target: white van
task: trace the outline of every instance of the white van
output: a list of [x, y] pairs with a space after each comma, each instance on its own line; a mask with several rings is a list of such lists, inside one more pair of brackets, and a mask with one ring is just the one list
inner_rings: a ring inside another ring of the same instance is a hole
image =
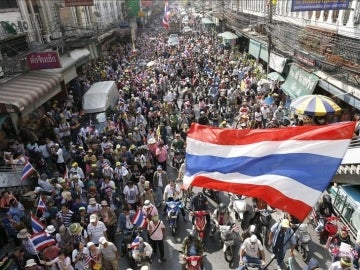
[[110, 109], [114, 109], [118, 103], [119, 97], [117, 86], [115, 81], [101, 81], [93, 84], [86, 92], [83, 96], [82, 101], [83, 113], [84, 111], [86, 121], [91, 122], [101, 133], [106, 125], [107, 116], [108, 118], [107, 112]]

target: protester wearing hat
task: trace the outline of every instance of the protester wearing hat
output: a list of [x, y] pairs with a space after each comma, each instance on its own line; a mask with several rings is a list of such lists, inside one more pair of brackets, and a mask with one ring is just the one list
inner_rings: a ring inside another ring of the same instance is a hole
[[28, 233], [27, 229], [21, 229], [17, 235], [17, 238], [21, 240], [21, 244], [24, 248], [28, 255], [33, 256], [35, 259], [37, 255], [37, 252], [33, 244], [30, 239], [31, 234], [29, 233]]
[[107, 229], [107, 234], [108, 238], [110, 241], [114, 241], [115, 233], [115, 225], [117, 221], [117, 218], [115, 213], [113, 209], [110, 208], [108, 203], [106, 200], [102, 200], [104, 201], [101, 201], [101, 209], [99, 213], [98, 212], [99, 218], [105, 225]]
[[91, 260], [89, 264], [90, 265], [90, 269], [96, 270], [100, 270], [103, 269], [102, 264], [102, 258], [99, 247], [98, 248], [94, 242], [88, 242], [87, 244], [87, 248], [88, 248]]
[[90, 216], [91, 214], [98, 213], [101, 209], [101, 205], [98, 203], [97, 202], [95, 198], [90, 198], [88, 202], [89, 203], [87, 207], [87, 212]]
[[93, 242], [96, 246], [97, 244], [98, 246], [100, 237], [104, 237], [107, 238], [107, 229], [104, 223], [98, 219], [98, 218], [97, 214], [91, 214], [89, 220], [90, 222], [87, 227], [87, 231], [89, 236], [89, 241]]
[[84, 227], [80, 225], [82, 224], [75, 222], [77, 223], [73, 223], [69, 226], [68, 230], [70, 234], [72, 239], [72, 243], [76, 244], [82, 242], [80, 243], [86, 244], [88, 238], [88, 234], [86, 229], [82, 228]]
[[351, 270], [352, 268], [351, 258], [348, 256], [342, 256], [340, 260], [337, 261], [332, 263], [329, 268], [328, 270]]
[[155, 193], [155, 201], [157, 208], [161, 207], [162, 200], [163, 196], [164, 189], [168, 183], [168, 176], [166, 171], [164, 169], [163, 171], [162, 165], [158, 165], [157, 168], [158, 169], [154, 172], [153, 179], [153, 185]]
[[62, 224], [59, 228], [59, 232], [58, 233], [57, 232], [55, 237], [57, 244], [58, 247], [67, 254], [70, 254], [73, 248], [73, 244], [71, 235], [68, 229], [63, 225]]
[[151, 202], [154, 206], [155, 204], [155, 196], [153, 191], [154, 190], [150, 188], [150, 183], [149, 181], [145, 181], [144, 186], [143, 184], [144, 190], [142, 194], [140, 194], [141, 201], [142, 200], [144, 202], [147, 200]]
[[284, 219], [280, 222], [276, 222], [271, 228], [268, 241], [268, 244], [272, 246], [273, 252], [276, 258], [278, 269], [282, 269], [283, 261], [287, 250], [290, 248], [290, 255], [292, 256], [295, 254], [293, 253], [296, 243], [296, 239], [295, 235], [290, 227], [290, 222], [288, 219]]
[[340, 260], [341, 256], [338, 251], [339, 250], [341, 245], [344, 244], [348, 245], [351, 247], [353, 246], [349, 232], [349, 228], [347, 226], [343, 225], [343, 227], [342, 225], [339, 232], [338, 232], [327, 241], [326, 246], [328, 248], [330, 248], [330, 253], [333, 262]]
[[27, 260], [25, 265], [24, 268], [30, 270], [43, 270], [44, 268], [37, 264], [35, 260], [34, 259], [31, 259]]
[[71, 170], [74, 170], [75, 174], [79, 175], [80, 180], [81, 179], [85, 179], [85, 175], [81, 167], [79, 167], [78, 162], [73, 162], [71, 166], [72, 166]]
[[265, 266], [265, 254], [263, 246], [260, 241], [255, 234], [254, 234], [244, 240], [240, 249], [239, 257], [240, 257], [239, 266], [238, 270], [242, 270], [245, 268], [245, 264], [248, 263], [256, 263], [254, 264]]
[[132, 257], [133, 255], [133, 259], [136, 261], [140, 259], [140, 256], [144, 256], [149, 261], [153, 253], [153, 249], [151, 245], [149, 243], [145, 242], [143, 238], [139, 236], [138, 240], [138, 244], [134, 246]]
[[77, 223], [81, 223], [80, 224], [83, 228], [87, 228], [87, 227], [89, 223], [89, 216], [86, 211], [86, 207], [84, 206], [80, 206], [77, 213], [76, 211], [73, 217], [73, 222]]
[[149, 200], [145, 200], [142, 208], [142, 212], [144, 215], [148, 220], [148, 222], [155, 216], [159, 216], [158, 211], [158, 210], [154, 204]]
[[110, 270], [119, 270], [119, 260], [120, 256], [118, 251], [117, 248], [113, 242], [108, 241], [105, 237], [101, 237], [99, 240], [100, 244], [99, 246], [99, 250], [102, 256], [102, 262], [105, 269]]

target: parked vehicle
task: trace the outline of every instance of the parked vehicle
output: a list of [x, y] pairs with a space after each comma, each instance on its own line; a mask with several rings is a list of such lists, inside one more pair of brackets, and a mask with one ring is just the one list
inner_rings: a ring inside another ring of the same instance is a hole
[[239, 227], [234, 224], [235, 225], [220, 225], [219, 228], [221, 241], [223, 244], [223, 251], [225, 260], [229, 263], [229, 267], [232, 268], [232, 265], [234, 257], [234, 253], [235, 235], [239, 233]]
[[173, 236], [177, 235], [178, 229], [180, 209], [183, 208], [183, 204], [182, 201], [168, 201], [170, 202], [166, 202], [167, 208], [167, 218], [169, 222], [170, 229]]
[[299, 226], [298, 224], [295, 234], [297, 241], [295, 249], [301, 254], [303, 261], [307, 262], [309, 258], [309, 243], [311, 239], [310, 233], [308, 231], [308, 225], [303, 223], [302, 222]]
[[[242, 222], [244, 218], [244, 214], [246, 213], [248, 215], [250, 211], [251, 207], [247, 202], [245, 196], [238, 195], [234, 194], [229, 194], [230, 196], [230, 201], [229, 208], [233, 211], [234, 217], [234, 218], [240, 222]], [[242, 225], [242, 229], [246, 229], [250, 225], [246, 226], [245, 227], [243, 223]]]

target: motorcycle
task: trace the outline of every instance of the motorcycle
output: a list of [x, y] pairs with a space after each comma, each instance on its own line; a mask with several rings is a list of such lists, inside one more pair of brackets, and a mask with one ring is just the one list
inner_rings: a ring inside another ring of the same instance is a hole
[[127, 258], [130, 265], [132, 266], [136, 265], [136, 263], [132, 255], [133, 251], [132, 243], [136, 237], [136, 236], [140, 235], [141, 231], [142, 230], [135, 227], [131, 230], [127, 231], [124, 232], [123, 241], [121, 245], [121, 251]]
[[140, 250], [137, 256], [133, 256], [133, 258], [135, 262], [135, 268], [133, 269], [142, 269], [142, 267], [146, 266], [148, 270], [150, 270], [150, 264], [152, 263], [151, 256], [153, 254], [145, 254], [145, 252]]
[[231, 196], [229, 193], [230, 197], [230, 201], [229, 208], [231, 209], [235, 219], [242, 223], [242, 228], [243, 230], [247, 228], [245, 227], [249, 227], [244, 224], [247, 222], [242, 222], [244, 219], [244, 214], [246, 219], [250, 216], [245, 214], [249, 213], [250, 206], [247, 204], [246, 197], [244, 196], [232, 194]]
[[205, 255], [201, 256], [186, 256], [182, 254], [179, 254], [179, 263], [181, 264], [185, 264], [185, 268], [188, 270], [199, 270], [203, 269], [202, 266], [202, 260]]
[[220, 203], [220, 195], [218, 190], [209, 189], [205, 188], [203, 188], [202, 192], [207, 196], [213, 200], [218, 204]]
[[234, 233], [239, 233], [239, 227], [234, 224], [235, 225], [219, 225], [220, 236], [221, 240], [223, 243], [223, 249], [225, 261], [226, 260], [229, 264], [230, 269], [232, 267], [232, 263], [234, 256], [234, 248], [235, 240]]
[[308, 226], [309, 225], [301, 223], [303, 224], [298, 225], [296, 229], [295, 235], [297, 240], [296, 247], [295, 246], [296, 249], [301, 255], [304, 262], [307, 262], [309, 258], [309, 243], [311, 239], [310, 233], [308, 231]]
[[205, 230], [207, 223], [207, 221], [206, 216], [208, 212], [204, 210], [200, 210], [202, 211], [195, 211], [190, 213], [195, 216], [195, 220], [194, 223], [195, 229], [198, 234], [198, 235], [202, 242], [204, 241], [205, 234]]
[[181, 208], [183, 208], [183, 203], [180, 201], [168, 201], [167, 203], [166, 201], [167, 209], [167, 219], [168, 219], [172, 235], [175, 236], [177, 235], [178, 229], [179, 213]]

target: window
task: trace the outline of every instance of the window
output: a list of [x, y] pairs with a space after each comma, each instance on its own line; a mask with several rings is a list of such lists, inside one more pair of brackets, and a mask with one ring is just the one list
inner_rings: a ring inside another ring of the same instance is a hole
[[18, 8], [17, 3], [16, 1], [12, 0], [1, 0], [0, 3], [0, 9], [7, 9], [14, 8]]

